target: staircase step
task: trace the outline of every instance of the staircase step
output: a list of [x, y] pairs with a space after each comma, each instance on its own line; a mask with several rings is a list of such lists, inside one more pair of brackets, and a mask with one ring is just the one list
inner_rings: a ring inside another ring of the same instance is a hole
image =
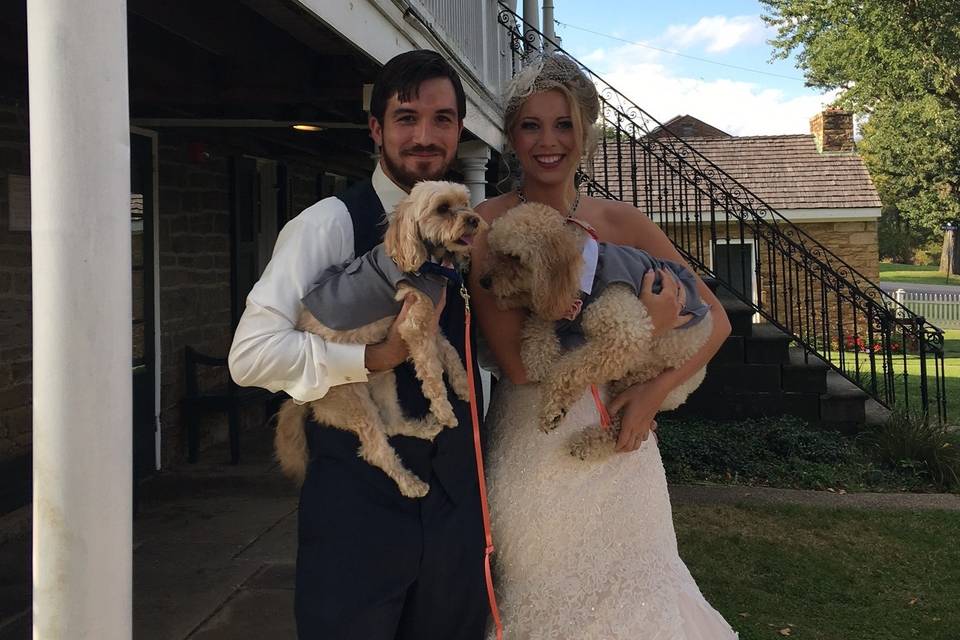
[[751, 307], [738, 299], [734, 298], [728, 294], [722, 294], [717, 296], [728, 317], [731, 327], [731, 335], [736, 336], [750, 336], [753, 328], [753, 317], [756, 311]]
[[705, 379], [702, 386], [721, 392], [737, 391], [752, 392], [769, 392], [781, 390], [781, 366], [777, 364], [749, 363], [727, 364], [716, 364], [711, 362]]
[[721, 364], [734, 364], [745, 363], [745, 350], [744, 337], [740, 336], [730, 335], [723, 343], [711, 361], [712, 363]]
[[797, 391], [783, 391], [784, 413], [802, 418], [810, 422], [818, 423], [821, 419], [821, 406], [820, 402], [821, 396], [819, 392]]
[[782, 381], [784, 390], [800, 392], [825, 393], [827, 389], [826, 380], [827, 366], [814, 364], [796, 364], [788, 363], [782, 365]]
[[746, 361], [752, 363], [789, 363], [789, 345], [792, 340], [790, 336], [774, 326], [765, 323], [753, 325], [751, 336], [746, 338], [745, 345]]
[[842, 431], [853, 432], [859, 431], [866, 419], [866, 405], [869, 395], [854, 384], [835, 371], [829, 371], [826, 376], [827, 384], [827, 392], [821, 396], [820, 401], [822, 422], [827, 423]]

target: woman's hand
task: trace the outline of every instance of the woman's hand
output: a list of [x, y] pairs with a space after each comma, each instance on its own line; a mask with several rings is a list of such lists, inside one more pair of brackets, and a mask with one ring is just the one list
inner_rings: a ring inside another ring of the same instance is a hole
[[612, 415], [616, 415], [622, 408], [623, 412], [619, 437], [615, 447], [615, 451], [622, 452], [636, 451], [648, 437], [651, 431], [655, 431], [657, 427], [655, 417], [669, 390], [662, 383], [658, 382], [658, 377], [652, 380], [635, 384], [624, 391], [612, 400], [608, 406], [608, 412]]
[[[640, 299], [646, 308], [653, 324], [653, 337], [657, 337], [674, 328], [684, 325], [692, 316], [686, 315], [680, 316], [685, 296], [682, 285], [672, 272], [665, 270], [659, 269], [646, 272], [641, 283]], [[653, 293], [653, 286], [658, 273], [661, 279], [661, 289], [659, 293]]]

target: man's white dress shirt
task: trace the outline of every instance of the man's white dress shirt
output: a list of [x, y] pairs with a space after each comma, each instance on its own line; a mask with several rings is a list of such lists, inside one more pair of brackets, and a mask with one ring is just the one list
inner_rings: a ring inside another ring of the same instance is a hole
[[[316, 203], [288, 222], [279, 234], [271, 259], [259, 280], [248, 295], [244, 312], [236, 330], [228, 359], [230, 372], [237, 385], [262, 387], [272, 391], [284, 391], [297, 401], [307, 402], [323, 397], [331, 387], [341, 384], [366, 381], [368, 373], [364, 365], [365, 346], [327, 342], [318, 336], [294, 329], [302, 307], [301, 300], [312, 287], [318, 275], [329, 266], [342, 263], [355, 257], [353, 223], [345, 204], [333, 196]], [[373, 188], [389, 214], [406, 193], [385, 175], [378, 163], [372, 178]]]

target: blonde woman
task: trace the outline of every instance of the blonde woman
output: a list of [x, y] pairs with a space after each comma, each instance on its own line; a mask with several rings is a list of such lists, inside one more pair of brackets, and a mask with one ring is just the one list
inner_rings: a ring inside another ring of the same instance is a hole
[[[706, 365], [729, 333], [729, 323], [713, 293], [698, 278], [698, 291], [714, 311], [713, 332], [705, 345], [689, 362], [608, 400], [610, 413], [624, 411], [616, 454], [602, 460], [581, 460], [569, 455], [568, 436], [597, 421], [597, 411], [589, 393], [572, 408], [557, 430], [546, 435], [537, 428], [538, 388], [529, 383], [520, 356], [520, 335], [526, 315], [518, 310], [503, 311], [476, 280], [484, 270], [487, 243], [480, 237], [475, 248], [471, 287], [478, 324], [501, 373], [486, 422], [491, 435], [487, 465], [497, 550], [498, 592], [507, 636], [512, 640], [531, 639], [729, 640], [737, 636], [722, 617], [706, 602], [678, 554], [664, 472], [655, 437], [657, 410], [668, 392]], [[506, 95], [505, 130], [523, 173], [519, 189], [484, 202], [477, 210], [490, 223], [522, 202], [541, 202], [594, 227], [601, 241], [632, 245], [656, 257], [685, 263], [663, 232], [641, 212], [626, 203], [580, 196], [574, 182], [576, 170], [591, 148], [600, 105], [596, 89], [574, 61], [560, 54], [544, 55], [517, 76]], [[645, 292], [641, 296], [657, 328], [682, 325], [675, 288], [664, 286], [660, 294]]]

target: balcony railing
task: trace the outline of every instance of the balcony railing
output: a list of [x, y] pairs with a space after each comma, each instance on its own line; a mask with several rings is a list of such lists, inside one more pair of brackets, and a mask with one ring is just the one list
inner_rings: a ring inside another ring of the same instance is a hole
[[[765, 321], [788, 333], [803, 349], [805, 358], [818, 357], [886, 407], [900, 406], [943, 422], [947, 419], [942, 330], [903, 306], [838, 256], [769, 205], [581, 63], [582, 70], [595, 82], [601, 98], [601, 137], [596, 161], [581, 172], [581, 189], [594, 196], [629, 201], [661, 226], [685, 258], [701, 272], [718, 279], [727, 293], [747, 303]], [[570, 55], [502, 4], [498, 20], [510, 36], [510, 68], [516, 73], [541, 42]], [[727, 242], [751, 247], [750, 268], [742, 269], [731, 263], [731, 251], [726, 251], [726, 264], [709, 258], [714, 248]]]
[[509, 64], [512, 59], [509, 50], [511, 36], [498, 25], [499, 5], [493, 0], [409, 0], [409, 4], [436, 33], [441, 36], [447, 46], [458, 53], [461, 60], [481, 83], [494, 96], [499, 96], [505, 84], [512, 76]]

